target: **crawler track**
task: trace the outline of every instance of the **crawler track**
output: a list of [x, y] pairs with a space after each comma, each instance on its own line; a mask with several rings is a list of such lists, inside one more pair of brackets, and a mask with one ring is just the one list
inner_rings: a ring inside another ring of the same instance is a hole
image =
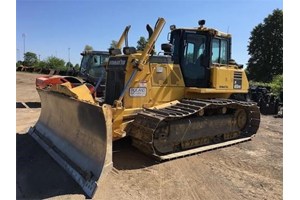
[[145, 153], [153, 156], [160, 160], [170, 159], [222, 147], [250, 140], [253, 135], [257, 132], [260, 122], [260, 113], [256, 103], [250, 102], [246, 102], [228, 99], [182, 99], [177, 103], [171, 104], [166, 107], [158, 109], [145, 109], [137, 115], [132, 125], [129, 133], [133, 139], [133, 145]]

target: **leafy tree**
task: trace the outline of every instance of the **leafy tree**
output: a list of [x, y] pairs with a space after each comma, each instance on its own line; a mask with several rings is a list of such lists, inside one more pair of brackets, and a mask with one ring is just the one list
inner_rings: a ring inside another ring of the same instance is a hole
[[73, 68], [73, 64], [71, 62], [67, 62], [65, 66], [68, 70], [69, 69]]
[[46, 62], [46, 64], [47, 68], [52, 69], [67, 70], [65, 66], [65, 61], [62, 59], [52, 56], [51, 56], [47, 58], [45, 62]]
[[22, 61], [17, 61], [16, 66], [16, 67], [20, 67], [22, 65]]
[[283, 11], [279, 9], [275, 9], [269, 16], [264, 19], [263, 23], [258, 24], [252, 31], [249, 40], [248, 51], [250, 58], [248, 61], [247, 73], [250, 80], [266, 82], [270, 82], [275, 75], [281, 75], [283, 72]]
[[47, 63], [44, 61], [40, 61], [39, 63], [38, 61], [37, 67], [40, 68], [47, 68]]
[[79, 66], [78, 62], [74, 67], [76, 71], [79, 71], [80, 66]]
[[110, 48], [108, 49], [114, 48], [114, 50], [117, 46], [117, 44], [118, 42], [114, 40], [113, 39], [110, 45]]
[[[146, 41], [145, 37], [141, 36], [139, 40], [138, 39], [136, 49], [140, 51], [143, 51], [146, 46], [147, 42], [148, 44], [148, 38]], [[152, 54], [154, 54], [155, 56], [156, 53], [154, 48], [153, 47]]]
[[277, 95], [280, 95], [281, 91], [283, 91], [283, 76], [281, 75], [276, 75], [275, 77], [274, 75], [272, 82], [270, 84], [271, 89], [272, 87], [272, 92]]
[[136, 49], [140, 51], [143, 51], [146, 46], [147, 42], [148, 41], [144, 38], [146, 37], [141, 36], [139, 40], [138, 39]]
[[33, 66], [37, 64], [38, 63], [38, 59], [36, 54], [32, 52], [27, 52], [24, 54], [24, 58], [23, 65], [28, 66]]
[[92, 52], [93, 48], [93, 47], [89, 45], [85, 45], [84, 51], [85, 50], [91, 50]]

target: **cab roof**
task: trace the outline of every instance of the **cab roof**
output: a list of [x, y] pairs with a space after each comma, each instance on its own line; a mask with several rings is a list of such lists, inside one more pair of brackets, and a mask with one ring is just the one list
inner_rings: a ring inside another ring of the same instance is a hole
[[231, 38], [231, 34], [222, 32], [216, 29], [205, 27], [189, 27], [187, 28], [184, 27], [180, 28], [176, 28], [171, 31], [180, 30], [194, 31], [201, 32], [207, 32], [212, 34], [216, 36], [227, 38]]

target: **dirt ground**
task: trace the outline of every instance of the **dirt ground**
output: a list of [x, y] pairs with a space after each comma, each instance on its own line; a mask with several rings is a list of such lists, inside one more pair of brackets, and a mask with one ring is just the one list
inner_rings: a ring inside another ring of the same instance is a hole
[[[262, 116], [260, 129], [252, 141], [187, 157], [159, 163], [141, 153], [131, 146], [128, 140], [119, 141], [113, 144], [113, 156], [114, 168], [103, 180], [94, 199], [123, 199], [127, 200], [144, 199], [183, 199], [187, 200], [198, 199], [202, 200], [213, 199], [260, 199], [282, 199], [283, 191], [283, 120], [272, 116]], [[16, 108], [16, 135], [17, 153], [16, 158], [17, 164], [16, 168], [17, 178], [16, 183], [17, 199], [83, 199], [87, 198], [82, 190], [77, 184], [27, 133], [29, 127], [34, 125], [39, 116], [40, 109], [28, 106], [24, 108]], [[35, 88], [35, 78], [42, 75], [18, 72], [16, 76], [17, 103], [38, 102], [39, 98]]]

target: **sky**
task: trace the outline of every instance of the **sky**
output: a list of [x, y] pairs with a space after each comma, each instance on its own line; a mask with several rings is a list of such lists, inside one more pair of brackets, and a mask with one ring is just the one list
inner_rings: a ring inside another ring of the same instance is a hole
[[249, 58], [247, 47], [251, 31], [256, 26], [275, 9], [283, 9], [283, 4], [282, 0], [184, 0], [166, 0], [162, 1], [156, 0], [112, 0], [108, 1], [84, 0], [16, 0], [16, 60], [23, 60], [24, 48], [25, 45], [25, 52], [31, 52], [36, 53], [39, 59], [43, 60], [50, 56], [55, 56], [68, 62], [70, 53], [70, 60], [72, 64], [80, 63], [81, 58], [80, 54], [86, 45], [92, 46], [94, 50], [108, 50], [112, 40], [118, 41], [126, 25], [131, 25], [129, 36], [129, 46], [136, 46], [138, 39], [142, 36], [149, 37], [145, 27], [147, 23], [153, 27], [159, 17], [165, 18], [166, 22], [165, 26], [156, 44], [156, 51], [159, 52], [161, 43], [166, 43], [170, 25], [174, 24], [178, 27], [197, 27], [199, 19], [206, 19], [206, 27], [212, 27], [224, 32], [228, 32], [232, 34], [232, 57], [237, 63], [246, 65]]

